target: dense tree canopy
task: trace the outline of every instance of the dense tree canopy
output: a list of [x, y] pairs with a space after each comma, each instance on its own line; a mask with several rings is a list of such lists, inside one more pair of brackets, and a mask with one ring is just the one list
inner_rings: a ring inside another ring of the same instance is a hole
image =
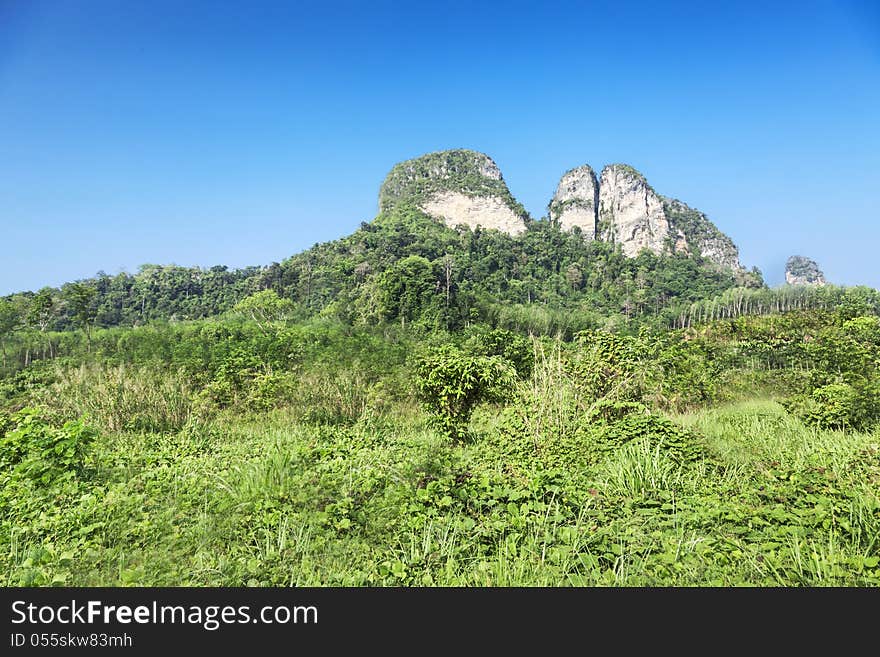
[[[678, 317], [707, 316], [704, 305], [735, 288], [747, 290], [751, 300], [764, 288], [759, 274], [728, 271], [688, 255], [659, 256], [647, 251], [628, 259], [615, 244], [585, 240], [580, 231], [564, 232], [550, 221], [530, 221], [526, 232], [517, 238], [494, 230], [451, 229], [402, 203], [344, 238], [317, 245], [282, 262], [234, 270], [219, 266], [207, 269], [147, 264], [133, 274], [122, 273], [112, 276], [100, 271], [94, 278], [67, 285], [65, 291], [48, 288], [9, 296], [15, 325], [45, 330], [139, 325], [155, 320], [193, 320], [222, 314], [255, 293], [268, 289], [291, 304], [301, 317], [331, 316], [353, 325], [412, 324], [456, 330], [478, 322], [537, 332], [555, 329], [567, 334], [583, 328], [620, 326], [635, 323], [673, 324]], [[72, 294], [78, 284], [94, 291], [87, 314]]]

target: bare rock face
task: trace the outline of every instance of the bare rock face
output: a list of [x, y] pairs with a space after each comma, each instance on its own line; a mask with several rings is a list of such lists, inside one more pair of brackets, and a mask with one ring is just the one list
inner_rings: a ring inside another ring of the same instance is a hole
[[549, 215], [551, 220], [557, 222], [562, 230], [570, 230], [575, 227], [579, 227], [586, 239], [591, 240], [595, 239], [599, 200], [599, 184], [595, 173], [589, 165], [584, 165], [566, 172], [562, 177], [549, 206]]
[[592, 168], [585, 164], [564, 174], [549, 205], [550, 220], [557, 222], [562, 230], [570, 230], [576, 226], [590, 239], [619, 243], [624, 254], [632, 258], [645, 248], [656, 254], [682, 253], [702, 258], [722, 268], [742, 271], [737, 248], [730, 238], [717, 229], [704, 213], [698, 211], [677, 200], [661, 196], [650, 186], [642, 174], [626, 164], [614, 164], [604, 168], [598, 181]]
[[634, 257], [644, 248], [658, 254], [667, 249], [667, 240], [670, 236], [670, 227], [661, 198], [649, 185], [641, 174], [628, 165], [616, 164], [605, 167], [602, 171], [599, 183], [599, 199], [597, 239], [620, 243], [625, 256]]
[[705, 214], [675, 199], [664, 198], [664, 210], [676, 238], [675, 251], [686, 252], [703, 258], [721, 267], [737, 271], [745, 270], [740, 263], [738, 249], [730, 237], [720, 231], [708, 218]]
[[435, 193], [419, 207], [428, 215], [441, 220], [450, 227], [463, 224], [474, 230], [477, 226], [501, 231], [512, 235], [517, 235], [525, 231], [525, 223], [499, 196], [470, 196], [461, 192], [447, 191]]
[[401, 205], [408, 205], [451, 227], [463, 224], [473, 229], [479, 226], [485, 229], [495, 229], [514, 236], [524, 232], [527, 214], [522, 206], [513, 198], [495, 162], [487, 155], [474, 151], [458, 149], [432, 153], [399, 163], [392, 168], [380, 189], [379, 202], [380, 211], [387, 212]]
[[790, 285], [808, 285], [821, 286], [826, 285], [826, 280], [823, 273], [819, 268], [815, 261], [807, 257], [794, 255], [787, 259], [785, 274], [786, 283]]

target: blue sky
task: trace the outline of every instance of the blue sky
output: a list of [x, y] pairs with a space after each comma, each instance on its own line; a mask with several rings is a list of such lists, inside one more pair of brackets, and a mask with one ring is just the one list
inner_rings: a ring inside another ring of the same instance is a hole
[[743, 263], [761, 268], [769, 284], [781, 283], [785, 257], [797, 253], [815, 257], [832, 283], [880, 285], [880, 208], [880, 8], [870, 1], [724, 3], [692, 2], [167, 2], [0, 0], [0, 294], [156, 263], [244, 266], [281, 260], [316, 243], [347, 235], [376, 214], [378, 186], [394, 162], [431, 151], [460, 147], [485, 151], [497, 161], [513, 193], [535, 217], [543, 216], [560, 174], [575, 165], [627, 162], [643, 172], [656, 190], [701, 209], [740, 246]]

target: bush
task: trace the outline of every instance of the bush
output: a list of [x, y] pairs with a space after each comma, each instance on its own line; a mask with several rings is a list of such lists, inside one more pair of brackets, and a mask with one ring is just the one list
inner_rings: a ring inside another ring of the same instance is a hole
[[681, 462], [698, 460], [705, 455], [697, 434], [665, 418], [642, 411], [625, 414], [601, 430], [601, 442], [599, 446], [601, 451], [610, 451], [632, 441], [644, 439], [653, 447], [658, 447], [670, 456], [673, 460]]
[[5, 426], [0, 443], [0, 466], [13, 479], [28, 479], [47, 486], [82, 474], [87, 449], [97, 434], [95, 430], [84, 424], [82, 420], [68, 421], [58, 428], [49, 423], [39, 410], [34, 408], [24, 408], [1, 422]]
[[419, 394], [436, 427], [454, 442], [466, 435], [471, 414], [478, 403], [485, 401], [502, 401], [510, 394], [516, 379], [515, 371], [508, 361], [499, 356], [469, 356], [450, 345], [436, 349], [418, 360], [416, 371], [416, 383]]
[[875, 383], [866, 383], [853, 385], [846, 383], [832, 383], [814, 389], [808, 394], [794, 396], [782, 402], [785, 410], [802, 420], [806, 425], [824, 429], [867, 429], [877, 423], [880, 413], [880, 386]]
[[576, 382], [585, 398], [597, 400], [603, 398], [633, 401], [641, 399], [644, 374], [644, 368], [639, 366], [639, 350], [637, 341], [631, 337], [618, 335], [605, 331], [583, 331], [576, 336], [575, 351], [568, 367], [569, 373]]
[[525, 378], [531, 375], [535, 361], [535, 355], [530, 340], [522, 336], [502, 328], [497, 328], [487, 331], [481, 332], [473, 336], [468, 342], [467, 347], [476, 354], [488, 356], [501, 356], [512, 364], [519, 376]]

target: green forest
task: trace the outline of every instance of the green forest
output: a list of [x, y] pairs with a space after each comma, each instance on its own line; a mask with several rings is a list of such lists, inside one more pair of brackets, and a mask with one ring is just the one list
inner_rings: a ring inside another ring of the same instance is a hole
[[877, 586], [880, 572], [880, 292], [867, 287], [766, 286], [760, 272], [723, 269], [692, 254], [624, 256], [618, 243], [588, 241], [545, 220], [529, 220], [523, 235], [445, 226], [401, 201], [343, 239], [319, 244], [280, 263], [239, 269], [143, 265], [135, 274], [108, 274], [0, 298], [0, 585], [14, 586]]

